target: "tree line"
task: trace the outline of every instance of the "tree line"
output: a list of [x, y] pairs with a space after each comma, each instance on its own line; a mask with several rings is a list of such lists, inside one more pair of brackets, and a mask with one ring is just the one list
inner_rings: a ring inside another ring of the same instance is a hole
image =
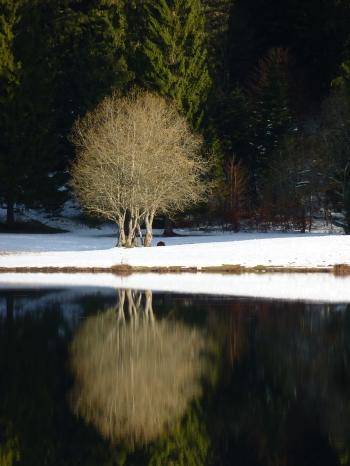
[[125, 96], [134, 88], [147, 90], [173, 100], [178, 111], [185, 117], [190, 128], [204, 139], [204, 154], [211, 154], [212, 165], [210, 177], [216, 186], [203, 207], [191, 215], [201, 221], [219, 222], [238, 231], [242, 218], [260, 228], [276, 227], [306, 229], [311, 227], [314, 212], [322, 212], [328, 222], [334, 212], [345, 213], [344, 226], [348, 233], [350, 224], [350, 30], [350, 6], [346, 0], [287, 0], [282, 4], [275, 0], [57, 0], [0, 0], [0, 198], [7, 210], [7, 223], [13, 223], [15, 205], [56, 209], [67, 199], [68, 169], [75, 157], [70, 134], [75, 121], [94, 109], [105, 97], [114, 93]]

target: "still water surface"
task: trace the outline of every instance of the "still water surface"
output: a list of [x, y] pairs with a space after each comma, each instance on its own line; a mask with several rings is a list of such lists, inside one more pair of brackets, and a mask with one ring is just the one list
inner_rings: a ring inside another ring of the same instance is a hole
[[325, 304], [167, 294], [106, 289], [102, 290], [69, 288], [64, 290], [0, 290], [0, 466], [55, 466], [180, 465], [297, 466], [350, 465], [350, 305]]

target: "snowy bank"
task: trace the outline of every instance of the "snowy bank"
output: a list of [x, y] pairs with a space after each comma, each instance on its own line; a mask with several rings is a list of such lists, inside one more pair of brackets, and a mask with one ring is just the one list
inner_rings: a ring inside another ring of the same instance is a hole
[[66, 288], [74, 286], [79, 287], [122, 288], [143, 290], [148, 289], [164, 292], [189, 293], [243, 297], [291, 300], [300, 300], [314, 302], [327, 302], [350, 303], [350, 276], [340, 278], [329, 274], [272, 274], [256, 275], [252, 274], [232, 275], [210, 274], [181, 274], [175, 276], [171, 274], [140, 274], [136, 273], [126, 277], [109, 274], [37, 274], [0, 274], [0, 289], [33, 288]]
[[257, 266], [299, 268], [330, 268], [337, 264], [350, 264], [350, 236], [341, 235], [295, 234], [248, 234], [203, 236], [187, 236], [166, 240], [167, 246], [163, 247], [124, 249], [112, 247], [115, 240], [113, 236], [78, 234], [56, 235], [0, 235], [0, 269], [33, 268], [78, 268], [82, 269], [97, 268], [107, 269], [115, 266], [150, 267], [184, 267], [188, 268], [219, 267], [225, 265], [238, 265], [250, 268]]

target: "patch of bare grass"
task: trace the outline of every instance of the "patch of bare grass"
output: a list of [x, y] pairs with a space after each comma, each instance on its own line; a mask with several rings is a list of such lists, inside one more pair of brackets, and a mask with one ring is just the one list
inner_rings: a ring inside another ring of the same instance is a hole
[[350, 265], [348, 264], [338, 264], [333, 267], [333, 271], [336, 276], [345, 276], [350, 275]]

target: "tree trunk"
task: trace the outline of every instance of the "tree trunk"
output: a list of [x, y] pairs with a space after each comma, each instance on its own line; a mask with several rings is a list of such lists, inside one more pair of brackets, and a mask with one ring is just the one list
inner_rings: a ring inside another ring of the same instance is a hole
[[119, 232], [118, 241], [116, 246], [121, 247], [125, 247], [130, 248], [135, 245], [135, 241], [136, 231], [139, 224], [139, 220], [136, 214], [136, 216], [131, 212], [127, 211], [124, 216], [120, 218], [118, 224]]
[[132, 224], [132, 220], [131, 217], [127, 223], [126, 232], [126, 236], [124, 246], [128, 248], [131, 248], [133, 245], [133, 236], [134, 238]]
[[178, 235], [173, 231], [173, 225], [171, 220], [167, 217], [165, 219], [165, 223], [163, 235], [161, 236], [168, 237], [173, 237]]
[[238, 196], [235, 195], [234, 197], [234, 201], [232, 207], [232, 224], [234, 232], [237, 233], [240, 231], [240, 209]]
[[145, 307], [144, 309], [146, 317], [150, 320], [152, 324], [153, 324], [155, 320], [154, 315], [152, 303], [153, 301], [153, 295], [151, 290], [146, 290], [145, 293]]
[[350, 234], [350, 186], [346, 188], [344, 194], [344, 199], [345, 219], [344, 231], [346, 235]]
[[131, 214], [130, 214], [129, 210], [127, 210], [124, 217], [123, 222], [123, 229], [125, 233], [125, 236], [128, 236], [129, 234], [129, 227], [131, 218]]
[[136, 230], [139, 224], [139, 217], [135, 214], [131, 213], [130, 218], [128, 224], [125, 243], [124, 246], [128, 248], [135, 246], [136, 232]]
[[152, 214], [145, 216], [146, 236], [145, 234], [144, 245], [146, 247], [150, 247], [152, 243], [153, 235], [152, 227], [153, 223], [154, 215]]
[[118, 236], [118, 240], [116, 246], [117, 247], [123, 247], [125, 244], [126, 239], [125, 234], [124, 227], [123, 223], [120, 223], [118, 226], [119, 231]]
[[150, 233], [146, 232], [146, 235], [144, 241], [144, 247], [151, 247], [152, 243], [152, 239], [153, 239], [152, 233]]
[[123, 247], [125, 244], [125, 215], [123, 216], [118, 217], [117, 225], [118, 229], [118, 239], [116, 245], [116, 247]]
[[309, 225], [308, 229], [310, 233], [312, 229], [313, 210], [312, 207], [312, 196], [310, 193], [309, 204]]
[[129, 248], [133, 247], [133, 244], [134, 236], [131, 229], [129, 232], [127, 236], [126, 234], [125, 244], [124, 242], [124, 247]]
[[10, 226], [14, 224], [15, 223], [14, 212], [14, 203], [12, 200], [8, 200], [7, 203], [7, 211], [6, 222], [7, 226]]
[[306, 232], [306, 226], [307, 228], [306, 221], [306, 213], [304, 208], [302, 208], [301, 216], [302, 214], [301, 221], [301, 232], [304, 233]]
[[144, 245], [144, 241], [142, 233], [142, 230], [140, 225], [138, 222], [136, 230], [137, 237], [135, 239], [136, 244], [138, 247], [138, 241], [140, 242], [140, 246], [142, 246]]
[[345, 234], [349, 235], [350, 233], [350, 209], [346, 211], [345, 217], [345, 221], [344, 230]]

